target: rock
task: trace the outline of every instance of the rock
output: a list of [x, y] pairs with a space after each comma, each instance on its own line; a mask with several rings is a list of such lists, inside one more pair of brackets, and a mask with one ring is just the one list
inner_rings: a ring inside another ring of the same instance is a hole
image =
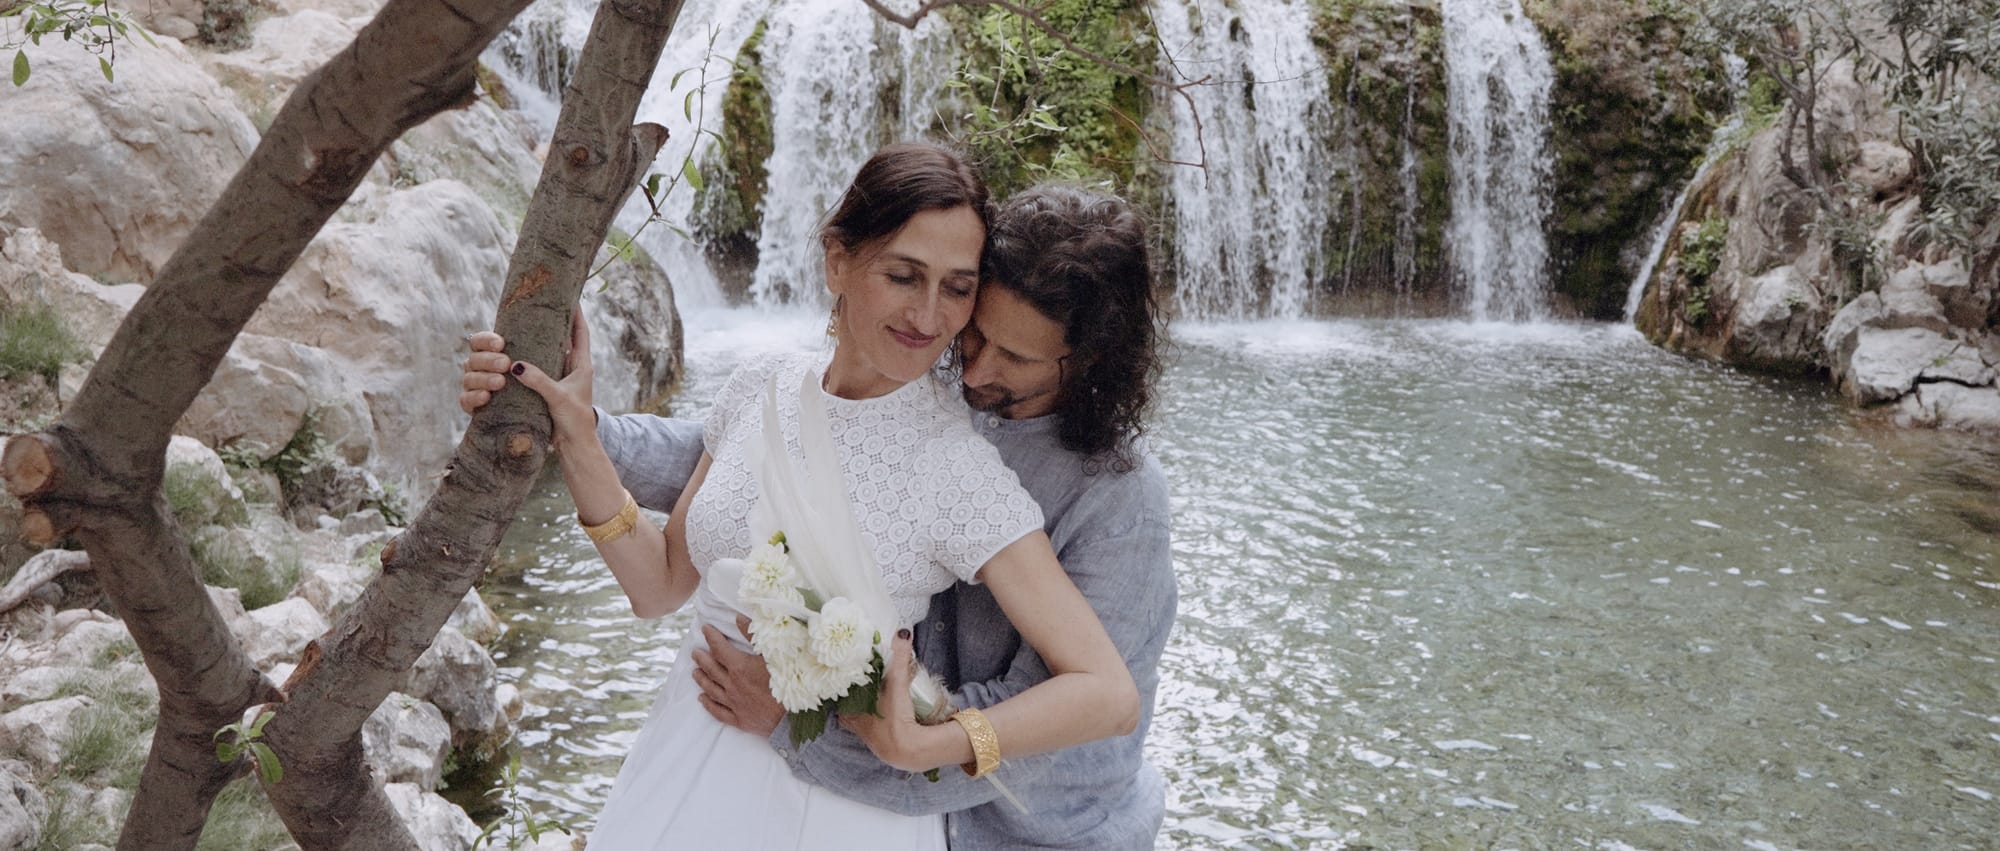
[[497, 668], [487, 651], [454, 628], [448, 626], [441, 629], [432, 644], [414, 665], [401, 691], [432, 703], [441, 710], [453, 729], [453, 749], [490, 752], [512, 737], [513, 729], [496, 696]]
[[219, 456], [206, 445], [191, 437], [173, 435], [166, 452], [165, 489], [183, 527], [194, 528], [211, 524], [240, 522], [245, 516], [242, 494]]
[[424, 791], [435, 791], [442, 777], [442, 767], [450, 752], [452, 731], [440, 710], [428, 703], [405, 694], [391, 693], [367, 720], [362, 731], [365, 752], [375, 775], [385, 783], [412, 783]]
[[108, 825], [123, 825], [133, 799], [133, 793], [122, 789], [114, 788], [95, 789], [88, 797], [88, 808], [90, 813]]
[[1976, 329], [1984, 326], [1993, 304], [1994, 293], [1989, 289], [1973, 286], [1970, 273], [1962, 258], [1955, 257], [1935, 264], [1911, 264], [1891, 277], [1890, 283], [1885, 288], [1920, 289], [1938, 305], [1943, 316], [1951, 325], [1961, 328]]
[[301, 81], [351, 42], [363, 21], [347, 20], [317, 9], [302, 9], [292, 14], [270, 17], [260, 22], [250, 34], [250, 43], [244, 49], [225, 53], [202, 53], [201, 60], [215, 80], [235, 94], [243, 110], [268, 122]]
[[682, 331], [671, 288], [662, 271], [649, 262], [641, 264], [618, 262], [605, 269], [603, 289], [586, 285], [583, 299], [593, 338], [593, 397], [603, 404], [636, 411], [661, 412], [667, 397], [678, 389], [683, 373]]
[[1860, 190], [1878, 202], [1901, 196], [1912, 188], [1914, 158], [1903, 146], [1889, 142], [1869, 140], [1861, 143], [1856, 157], [1847, 169], [1846, 175]]
[[279, 454], [311, 418], [314, 431], [330, 445], [334, 453], [356, 464], [372, 456], [375, 442], [366, 399], [345, 377], [346, 366], [334, 354], [311, 345], [247, 332], [238, 337], [213, 376], [176, 426], [176, 432], [191, 435], [212, 446], [238, 445], [253, 449], [257, 457], [267, 460]]
[[26, 770], [25, 764], [10, 762], [0, 767], [0, 849], [35, 848], [40, 840], [43, 824], [48, 812], [47, 800], [29, 778], [27, 770], [17, 774], [14, 765]]
[[1814, 346], [1818, 332], [1817, 321], [1823, 314], [1819, 309], [1820, 297], [1795, 267], [1787, 264], [1746, 282], [1733, 314], [1729, 352], [1732, 360], [1761, 369], [1786, 371], [1809, 369], [1815, 360]]
[[503, 629], [497, 615], [483, 600], [475, 589], [470, 589], [454, 609], [447, 623], [471, 640], [482, 645], [490, 645], [501, 636]]
[[58, 642], [52, 658], [62, 663], [85, 667], [93, 666], [101, 654], [122, 643], [130, 645], [132, 641], [131, 634], [123, 622], [112, 620], [91, 620], [78, 623], [64, 632]]
[[241, 595], [237, 589], [213, 586], [206, 587], [210, 599], [220, 612], [224, 622], [235, 636], [240, 638], [253, 626], [247, 622], [247, 613], [241, 602]]
[[372, 508], [367, 508], [339, 519], [338, 528], [341, 535], [346, 536], [379, 534], [387, 531], [388, 525], [379, 510]]
[[0, 686], [0, 704], [22, 704], [43, 701], [52, 698], [61, 686], [88, 672], [86, 668], [57, 666], [42, 666], [11, 672]]
[[520, 691], [514, 684], [502, 682], [495, 690], [496, 699], [500, 704], [505, 715], [510, 721], [519, 722], [525, 711], [525, 701]]
[[363, 592], [367, 583], [372, 577], [372, 571], [346, 564], [330, 563], [306, 565], [303, 578], [292, 594], [307, 601], [330, 621], [338, 618]]
[[254, 666], [261, 669], [281, 660], [295, 659], [308, 643], [326, 633], [331, 627], [329, 622], [308, 600], [292, 598], [248, 613], [246, 630], [237, 635]]
[[72, 723], [85, 711], [95, 706], [97, 702], [87, 697], [78, 695], [55, 700], [34, 703], [0, 716], [0, 752], [13, 752], [26, 759], [37, 772], [51, 771], [60, 765], [63, 755], [63, 744], [70, 735]]
[[470, 851], [479, 834], [479, 827], [462, 809], [436, 794], [411, 783], [389, 783], [383, 788], [391, 804], [407, 825], [418, 847], [432, 851]]
[[376, 446], [372, 465], [417, 483], [445, 464], [467, 419], [456, 406], [464, 334], [487, 327], [504, 282], [507, 236], [489, 208], [463, 183], [442, 179], [387, 195], [366, 221], [329, 224], [280, 283], [246, 330], [271, 337], [311, 341], [338, 356], [351, 387], [362, 393], [374, 432], [396, 436]]
[[1922, 328], [1862, 328], [1857, 335], [1857, 342], [1841, 378], [1842, 390], [1862, 404], [1894, 400], [1911, 390], [1920, 379], [1960, 380], [1980, 384], [1991, 383], [1993, 372], [1983, 362], [1977, 349], [1934, 331]]
[[1936, 427], [1990, 433], [2000, 433], [2000, 387], [1968, 387], [1957, 383], [1919, 383], [1914, 391], [1902, 398], [1897, 410], [1898, 420], [1903, 425]]
[[203, 18], [204, 4], [201, 0], [153, 0], [147, 3], [140, 4], [132, 10], [132, 16], [150, 32], [185, 42], [193, 40], [199, 35]]
[[34, 71], [30, 84], [7, 92], [7, 133], [0, 135], [0, 185], [9, 188], [0, 198], [0, 223], [36, 228], [59, 246], [68, 270], [122, 282], [150, 282], [255, 147], [258, 135], [253, 125], [185, 48], [171, 39], [122, 41], [118, 46], [116, 82], [105, 80], [95, 55], [55, 39], [25, 47]]
[[[23, 305], [39, 304], [51, 307], [78, 341], [95, 351], [107, 344], [125, 315], [145, 291], [139, 284], [106, 285], [64, 268], [62, 248], [45, 233], [33, 227], [23, 227], [0, 240], [0, 304], [10, 309]], [[0, 200], [0, 226], [4, 224], [8, 201]], [[73, 398], [74, 392], [64, 392], [62, 399]]]

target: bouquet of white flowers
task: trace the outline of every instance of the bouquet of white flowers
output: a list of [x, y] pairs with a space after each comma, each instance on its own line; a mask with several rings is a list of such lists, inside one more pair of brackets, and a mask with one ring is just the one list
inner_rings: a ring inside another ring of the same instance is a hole
[[[751, 642], [769, 667], [771, 692], [786, 709], [794, 746], [812, 740], [823, 732], [831, 713], [877, 713], [876, 706], [884, 676], [884, 644], [881, 626], [872, 622], [863, 607], [845, 596], [825, 597], [817, 590], [804, 584], [792, 563], [791, 548], [782, 531], [751, 551], [738, 590], [739, 605], [751, 617]], [[921, 675], [912, 679], [911, 693], [917, 719], [924, 724], [943, 723], [952, 712], [948, 694], [936, 677], [920, 670]]]
[[[751, 618], [751, 643], [770, 669], [772, 693], [787, 710], [794, 746], [821, 735], [831, 713], [877, 713], [877, 705], [888, 651], [885, 634], [897, 628], [895, 607], [883, 583], [880, 570], [853, 517], [815, 373], [808, 371], [799, 387], [801, 460], [787, 451], [777, 415], [775, 385], [765, 393], [762, 439], [745, 447], [748, 465], [760, 484], [760, 498], [750, 517], [751, 544], [746, 559], [721, 559], [708, 570], [718, 592], [730, 606]], [[948, 693], [938, 679], [919, 667], [910, 681], [917, 720], [926, 724], [943, 723], [953, 712]]]

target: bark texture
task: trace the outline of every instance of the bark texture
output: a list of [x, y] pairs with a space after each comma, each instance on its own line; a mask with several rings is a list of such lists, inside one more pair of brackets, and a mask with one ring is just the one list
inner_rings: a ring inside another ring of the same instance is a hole
[[[391, 0], [346, 50], [300, 84], [243, 168], [121, 324], [77, 398], [47, 433], [15, 437], [4, 456], [5, 479], [30, 516], [47, 520], [37, 537], [71, 536], [81, 543], [159, 684], [161, 719], [119, 847], [154, 849], [193, 848], [216, 793], [245, 767], [218, 763], [210, 736], [254, 705], [284, 702], [264, 734], [285, 767], [284, 779], [269, 790], [274, 805], [303, 848], [414, 849], [415, 844], [362, 762], [360, 725], [422, 651], [484, 566], [540, 465], [549, 425], [538, 400], [508, 399], [475, 422], [448, 481], [385, 563], [384, 573], [294, 678], [290, 702], [250, 663], [210, 601], [160, 490], [170, 432], [272, 288], [391, 142], [424, 119], [473, 97], [477, 55], [528, 0]], [[681, 2], [612, 3], [602, 8], [576, 84], [564, 112], [557, 150], [538, 189], [509, 276], [512, 288], [499, 320], [519, 352], [551, 365], [589, 260], [640, 164], [649, 160], [663, 133], [631, 133], [629, 123]], [[505, 456], [496, 436], [534, 434], [533, 453]]]

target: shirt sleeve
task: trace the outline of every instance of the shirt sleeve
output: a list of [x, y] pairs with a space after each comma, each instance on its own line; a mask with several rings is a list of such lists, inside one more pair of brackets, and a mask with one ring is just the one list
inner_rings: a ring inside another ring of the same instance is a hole
[[[906, 815], [942, 814], [971, 808], [1001, 799], [997, 787], [982, 778], [972, 778], [956, 767], [941, 767], [936, 783], [919, 773], [906, 772], [883, 763], [859, 738], [834, 724], [820, 737], [796, 750], [790, 745], [788, 724], [781, 724], [770, 737], [770, 744], [785, 758], [794, 776], [858, 802]], [[1054, 762], [1046, 754], [1022, 759], [1007, 759], [995, 772], [1003, 783], [1017, 790], [1035, 782], [1050, 770]]]
[[934, 558], [960, 581], [978, 584], [977, 573], [997, 552], [1025, 536], [1043, 528], [1043, 516], [1039, 506], [1025, 490], [991, 444], [968, 431], [943, 445], [941, 474], [932, 480], [936, 488], [932, 504], [938, 508], [932, 518], [931, 539], [937, 548]]
[[655, 511], [670, 512], [693, 474], [704, 451], [703, 424], [695, 420], [666, 418], [648, 414], [609, 415], [599, 409], [597, 413], [597, 434], [623, 484], [640, 505]]

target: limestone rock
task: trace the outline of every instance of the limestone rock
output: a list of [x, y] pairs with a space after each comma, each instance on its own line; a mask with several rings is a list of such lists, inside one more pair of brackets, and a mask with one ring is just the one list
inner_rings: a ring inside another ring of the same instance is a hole
[[503, 627], [497, 615], [485, 602], [475, 589], [469, 589], [454, 609], [447, 623], [471, 640], [482, 645], [490, 645], [502, 635]]
[[1894, 400], [1912, 389], [1920, 379], [1951, 380], [1977, 384], [1992, 383], [1992, 370], [1986, 367], [1977, 350], [1945, 335], [1923, 328], [1864, 328], [1857, 334], [1857, 342], [1842, 379], [1842, 389], [1854, 400], [1864, 404]]
[[1910, 190], [1914, 173], [1914, 160], [1909, 151], [1902, 146], [1891, 142], [1868, 140], [1860, 144], [1857, 156], [1847, 170], [1847, 177], [1865, 193], [1878, 201], [1899, 196]]
[[1813, 363], [1818, 333], [1819, 297], [1795, 266], [1785, 265], [1772, 270], [1745, 283], [1732, 317], [1730, 353], [1733, 360], [1760, 368], [1782, 370], [1802, 368]]
[[352, 41], [363, 20], [345, 19], [318, 9], [301, 9], [295, 13], [267, 18], [258, 23], [250, 35], [250, 44], [242, 50], [223, 53], [203, 53], [200, 59], [214, 78], [236, 95], [245, 113], [271, 117], [303, 80]]
[[58, 641], [52, 658], [63, 664], [82, 666], [91, 666], [103, 652], [121, 643], [128, 644], [132, 642], [131, 634], [123, 622], [109, 619], [103, 620], [92, 619], [77, 623], [66, 630]]
[[150, 2], [135, 5], [130, 12], [134, 18], [150, 32], [185, 42], [195, 39], [200, 33], [205, 3], [201, 0], [150, 0]]
[[452, 726], [454, 748], [488, 752], [508, 740], [513, 735], [513, 728], [496, 695], [497, 668], [487, 651], [454, 628], [447, 626], [441, 630], [431, 645], [415, 664], [404, 686], [398, 690], [435, 704]]
[[0, 764], [0, 849], [34, 848], [40, 840], [43, 822], [49, 812], [46, 799], [26, 774], [17, 774], [11, 766], [23, 766], [19, 763]]
[[170, 38], [151, 44], [139, 39], [119, 43], [115, 82], [104, 79], [95, 56], [59, 40], [45, 39], [43, 45], [26, 47], [34, 71], [30, 84], [7, 92], [7, 132], [0, 135], [0, 207], [0, 224], [35, 227], [60, 246], [68, 270], [120, 281], [149, 282], [247, 158], [258, 138], [254, 127], [188, 51]]
[[95, 706], [95, 700], [78, 695], [60, 699], [34, 703], [0, 716], [0, 752], [10, 751], [23, 757], [38, 771], [51, 771], [60, 764], [63, 753], [63, 744], [69, 737], [72, 723], [86, 710]]
[[281, 660], [295, 659], [308, 643], [326, 633], [331, 626], [327, 619], [306, 600], [294, 597], [248, 613], [246, 632], [237, 634], [253, 665], [261, 669]]
[[349, 382], [367, 400], [368, 419], [376, 433], [397, 436], [376, 446], [374, 466], [427, 482], [425, 473], [442, 467], [466, 421], [456, 403], [464, 335], [487, 326], [502, 289], [507, 257], [506, 236], [490, 209], [462, 183], [440, 180], [390, 194], [369, 222], [330, 224], [283, 279], [246, 330], [272, 337], [308, 341], [336, 355]]
[[2000, 433], [2000, 387], [1972, 387], [1945, 382], [1919, 384], [1912, 393], [1902, 397], [1897, 409], [1898, 420], [1906, 425], [1937, 427], [1989, 433]]
[[442, 776], [442, 767], [450, 752], [451, 728], [435, 706], [405, 694], [391, 693], [367, 720], [362, 731], [364, 747], [369, 763], [378, 778], [387, 783], [410, 783], [427, 792], [436, 790]]
[[418, 847], [432, 851], [470, 851], [479, 834], [479, 827], [462, 809], [436, 794], [411, 783], [389, 783], [383, 788], [391, 804], [407, 825]]
[[309, 414], [315, 431], [331, 446], [335, 454], [351, 463], [362, 463], [375, 452], [375, 432], [364, 395], [345, 378], [346, 368], [334, 354], [310, 344], [246, 332], [238, 337], [213, 376], [175, 427], [177, 432], [190, 435], [212, 446], [235, 445], [255, 450], [257, 456], [266, 460], [278, 454], [307, 423]]
[[[0, 305], [12, 308], [36, 303], [50, 306], [77, 340], [94, 351], [99, 350], [108, 342], [125, 315], [144, 292], [144, 287], [136, 284], [107, 285], [64, 268], [62, 248], [43, 231], [25, 226], [0, 239]], [[0, 197], [0, 233], [5, 231], [7, 204], [14, 203]], [[0, 162], [0, 172], [9, 166]], [[0, 139], [0, 149], [7, 144]]]
[[306, 600], [330, 621], [336, 619], [360, 597], [372, 575], [372, 571], [347, 564], [321, 563], [306, 565], [303, 577], [294, 592], [295, 596]]
[[186, 513], [177, 517], [185, 528], [241, 520], [245, 515], [242, 494], [219, 456], [210, 448], [196, 439], [175, 434], [168, 445], [166, 456], [166, 478], [170, 501], [178, 496], [182, 503], [175, 506]]

